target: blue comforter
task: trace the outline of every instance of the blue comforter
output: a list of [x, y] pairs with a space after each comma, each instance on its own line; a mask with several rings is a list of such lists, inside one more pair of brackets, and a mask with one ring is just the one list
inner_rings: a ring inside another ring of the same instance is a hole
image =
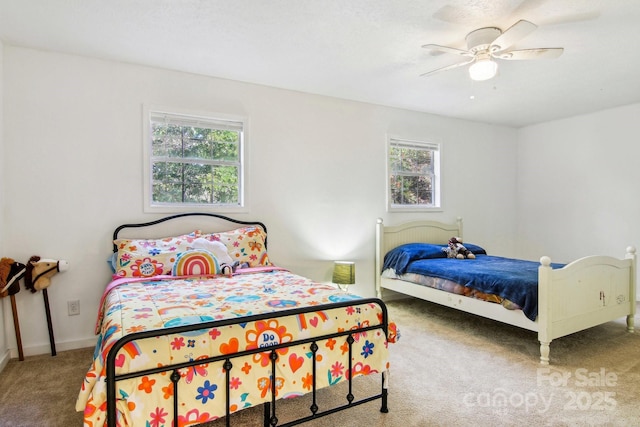
[[[467, 287], [475, 289], [485, 293], [497, 295], [518, 304], [529, 319], [535, 321], [538, 311], [538, 289], [537, 284], [539, 263], [537, 262], [485, 255], [477, 255], [475, 259], [469, 259], [461, 260], [453, 258], [444, 258], [440, 255], [434, 256], [425, 255], [430, 251], [427, 247], [420, 249], [416, 246], [407, 248], [409, 252], [397, 248], [391, 251], [385, 259], [384, 269], [394, 268], [397, 274], [412, 273], [447, 279]], [[552, 264], [552, 268], [561, 268], [563, 264]]]

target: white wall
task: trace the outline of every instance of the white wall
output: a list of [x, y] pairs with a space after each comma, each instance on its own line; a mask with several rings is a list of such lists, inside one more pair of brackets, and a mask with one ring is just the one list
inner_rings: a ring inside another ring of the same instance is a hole
[[518, 231], [517, 242], [520, 255], [534, 259], [546, 254], [558, 262], [567, 262], [586, 255], [599, 254], [623, 257], [627, 246], [640, 244], [640, 199], [638, 195], [640, 147], [638, 136], [640, 132], [640, 103], [595, 113], [523, 128], [518, 132]]
[[[5, 191], [4, 186], [5, 181], [4, 176], [4, 159], [3, 104], [3, 55], [4, 45], [0, 40], [0, 225], [3, 225], [4, 209], [1, 208], [4, 206], [4, 195]], [[11, 311], [9, 308], [5, 310], [5, 304], [10, 307], [9, 298], [0, 300], [0, 319], [2, 319], [3, 328], [0, 331], [0, 372], [8, 362], [10, 356], [9, 351], [9, 346], [7, 340], [9, 325], [13, 325], [10, 315]], [[5, 254], [5, 243], [4, 227], [0, 226], [0, 254]]]
[[[0, 248], [3, 254], [24, 262], [32, 255], [68, 259], [71, 269], [54, 277], [50, 295], [58, 351], [92, 344], [97, 303], [110, 274], [105, 261], [110, 252], [110, 236], [115, 225], [157, 217], [143, 214], [141, 181], [142, 145], [141, 104], [148, 103], [198, 110], [246, 115], [250, 121], [249, 128], [251, 212], [240, 217], [263, 220], [269, 227], [270, 255], [276, 263], [319, 281], [329, 281], [332, 259], [351, 259], [357, 262], [357, 293], [373, 296], [374, 221], [380, 216], [391, 224], [423, 216], [443, 220], [465, 217], [465, 240], [484, 244], [492, 253], [538, 259], [543, 253], [562, 263], [593, 252], [623, 257], [626, 246], [640, 244], [640, 200], [634, 196], [640, 172], [636, 165], [639, 157], [640, 103], [517, 130], [207, 77], [0, 45]], [[443, 141], [444, 212], [427, 214], [390, 214], [385, 211], [385, 137], [387, 133], [409, 138], [437, 138]], [[41, 293], [33, 295], [23, 289], [17, 296], [25, 354], [48, 353], [49, 345]], [[17, 357], [9, 299], [0, 302], [3, 329], [0, 333], [0, 369], [9, 349]], [[67, 316], [66, 301], [74, 298], [81, 301], [81, 316]]]
[[[239, 217], [264, 221], [269, 229], [269, 253], [274, 262], [318, 281], [329, 281], [333, 259], [349, 259], [357, 262], [357, 293], [374, 296], [373, 266], [375, 221], [378, 216], [390, 224], [421, 217], [453, 221], [457, 215], [465, 217], [465, 239], [482, 242], [496, 252], [507, 253], [514, 251], [516, 172], [516, 130], [505, 128], [207, 77], [79, 57], [5, 46], [4, 58], [5, 188], [4, 218], [5, 248], [12, 248], [13, 258], [26, 260], [32, 255], [69, 260], [71, 269], [55, 276], [49, 292], [58, 351], [91, 344], [98, 301], [110, 274], [105, 261], [111, 250], [110, 238], [113, 228], [122, 223], [156, 218], [143, 213], [141, 180], [142, 150], [142, 103], [165, 105], [196, 110], [246, 115], [250, 119], [248, 135], [251, 212]], [[428, 214], [390, 214], [385, 212], [385, 137], [387, 133], [409, 138], [437, 138], [443, 141], [443, 168], [444, 212]], [[42, 296], [23, 291], [16, 295], [23, 325], [22, 336], [26, 355], [49, 352]], [[80, 299], [81, 316], [67, 316], [66, 301]]]

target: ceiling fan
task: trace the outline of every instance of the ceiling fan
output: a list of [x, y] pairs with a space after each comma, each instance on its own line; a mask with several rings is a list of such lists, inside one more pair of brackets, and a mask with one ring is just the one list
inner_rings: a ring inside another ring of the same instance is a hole
[[498, 64], [494, 59], [509, 60], [522, 60], [551, 59], [559, 57], [563, 52], [564, 48], [537, 48], [517, 50], [507, 50], [518, 41], [532, 32], [538, 27], [534, 24], [525, 20], [520, 20], [505, 31], [495, 27], [487, 27], [478, 29], [471, 32], [466, 36], [467, 50], [433, 44], [426, 44], [421, 47], [426, 49], [448, 53], [471, 58], [465, 61], [433, 70], [425, 73], [420, 76], [428, 76], [439, 72], [453, 69], [470, 64], [469, 71], [471, 79], [480, 81], [493, 78], [497, 72]]

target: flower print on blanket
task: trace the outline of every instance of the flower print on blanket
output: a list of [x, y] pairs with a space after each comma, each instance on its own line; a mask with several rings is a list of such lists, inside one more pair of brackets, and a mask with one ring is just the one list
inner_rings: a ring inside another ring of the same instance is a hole
[[[270, 400], [273, 389], [277, 398], [298, 396], [312, 391], [312, 359], [316, 360], [316, 382], [318, 388], [332, 385], [349, 378], [383, 371], [388, 368], [387, 338], [381, 328], [353, 334], [352, 371], [348, 369], [348, 346], [346, 337], [317, 340], [313, 349], [311, 343], [276, 349], [275, 374], [271, 370], [270, 347], [300, 339], [354, 329], [361, 325], [379, 325], [382, 314], [379, 305], [358, 303], [359, 297], [344, 293], [330, 285], [320, 284], [281, 269], [276, 268], [249, 274], [240, 274], [229, 277], [182, 277], [120, 280], [115, 284], [109, 285], [103, 299], [98, 322], [99, 337], [92, 365], [84, 380], [75, 408], [84, 412], [85, 425], [99, 427], [106, 422], [105, 360], [109, 350], [118, 339], [127, 333], [268, 313], [299, 307], [310, 307], [353, 300], [353, 305], [325, 310], [320, 309], [301, 314], [202, 329], [150, 339], [132, 341], [122, 348], [116, 358], [116, 373], [135, 371], [186, 361], [204, 361], [191, 367], [179, 369], [178, 426], [198, 424], [219, 418], [226, 413], [226, 371], [220, 362], [205, 362], [210, 357], [235, 353], [239, 351], [264, 348], [265, 351], [232, 359], [232, 366], [229, 370], [230, 410], [234, 412]], [[117, 385], [118, 425], [170, 425], [173, 421], [173, 398], [175, 394], [169, 373], [165, 372], [119, 381]]]

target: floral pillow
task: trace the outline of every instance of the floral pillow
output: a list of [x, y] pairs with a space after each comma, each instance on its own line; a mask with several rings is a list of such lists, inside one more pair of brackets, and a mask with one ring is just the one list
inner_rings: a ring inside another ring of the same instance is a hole
[[173, 266], [177, 259], [179, 253], [192, 249], [191, 245], [199, 233], [193, 232], [188, 234], [184, 235], [159, 239], [118, 239], [113, 242], [118, 249], [115, 265], [116, 270], [115, 275], [121, 277], [149, 277], [157, 275], [168, 275], [172, 273]]
[[213, 241], [220, 241], [226, 245], [229, 254], [233, 261], [249, 267], [265, 266], [272, 265], [268, 256], [265, 243], [267, 236], [266, 232], [262, 228], [255, 226], [247, 226], [228, 231], [201, 235], [200, 237]]

